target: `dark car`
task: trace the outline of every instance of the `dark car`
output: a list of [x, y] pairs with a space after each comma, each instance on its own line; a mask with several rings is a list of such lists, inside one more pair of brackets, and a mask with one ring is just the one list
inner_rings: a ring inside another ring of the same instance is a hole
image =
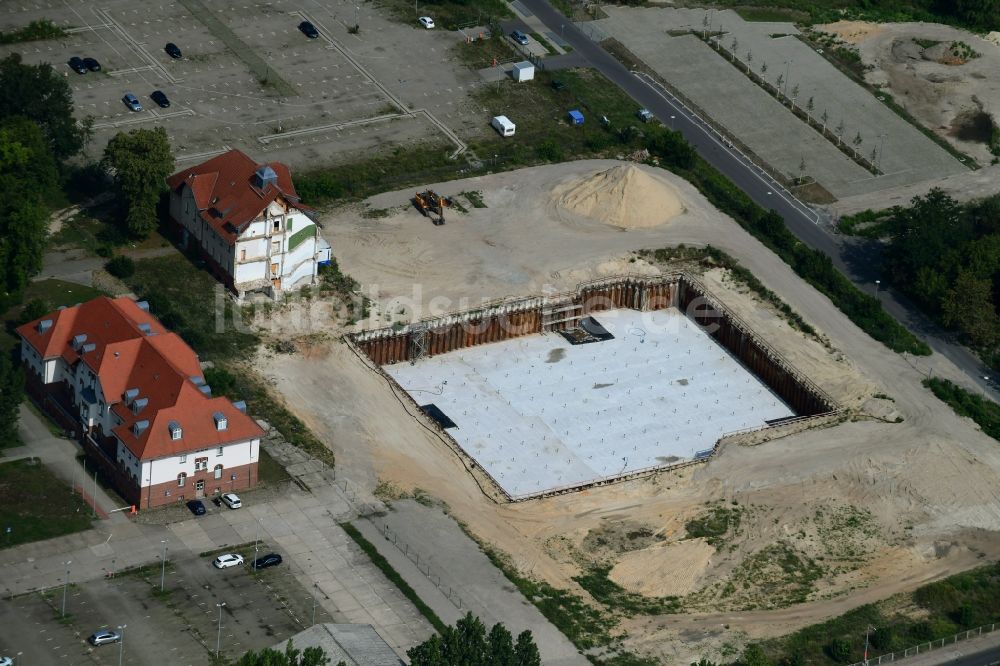
[[101, 67], [100, 62], [93, 58], [88, 57], [83, 59], [83, 64], [88, 70], [92, 72], [96, 72], [101, 71]]
[[204, 515], [206, 512], [206, 508], [202, 501], [198, 500], [192, 500], [187, 502], [187, 506], [192, 513], [197, 516]]
[[257, 558], [251, 562], [251, 568], [255, 570], [276, 566], [282, 563], [282, 557], [278, 554], [272, 553]]
[[78, 57], [74, 56], [68, 61], [68, 65], [75, 71], [80, 74], [86, 74], [88, 70], [84, 60]]
[[314, 39], [319, 37], [319, 32], [311, 22], [307, 21], [304, 21], [299, 24], [298, 29], [305, 35], [309, 38]]
[[162, 91], [158, 90], [153, 92], [149, 97], [162, 108], [166, 108], [170, 107], [170, 102], [166, 95]]
[[165, 51], [171, 58], [178, 59], [182, 58], [182, 52], [176, 44], [172, 43], [167, 43], [165, 47]]
[[530, 40], [527, 35], [522, 32], [518, 30], [515, 30], [510, 33], [511, 38], [519, 44], [524, 46], [528, 45]]

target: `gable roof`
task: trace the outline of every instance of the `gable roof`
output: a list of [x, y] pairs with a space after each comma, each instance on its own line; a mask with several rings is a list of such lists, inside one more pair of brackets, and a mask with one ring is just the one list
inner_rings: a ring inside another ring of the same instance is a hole
[[[280, 163], [258, 164], [241, 150], [232, 150], [200, 164], [174, 174], [165, 180], [170, 190], [179, 194], [185, 185], [190, 188], [201, 218], [215, 229], [221, 238], [231, 245], [247, 225], [259, 217], [268, 205], [280, 198], [297, 208], [307, 209], [300, 202], [294, 187], [288, 167]], [[258, 170], [268, 170], [272, 178], [262, 185], [256, 175]]]
[[[153, 459], [263, 436], [263, 431], [256, 422], [227, 399], [203, 393], [203, 378], [197, 355], [180, 337], [164, 328], [153, 315], [129, 297], [100, 297], [86, 303], [50, 313], [18, 328], [21, 338], [47, 360], [61, 358], [70, 368], [82, 362], [98, 377], [105, 399], [122, 422], [113, 432], [138, 459]], [[183, 435], [178, 441], [170, 436], [169, 422], [181, 424]], [[143, 406], [136, 414], [126, 392], [133, 390]], [[216, 423], [216, 414], [221, 414], [227, 421], [225, 429], [219, 430]], [[140, 420], [149, 424], [137, 434], [132, 427]]]

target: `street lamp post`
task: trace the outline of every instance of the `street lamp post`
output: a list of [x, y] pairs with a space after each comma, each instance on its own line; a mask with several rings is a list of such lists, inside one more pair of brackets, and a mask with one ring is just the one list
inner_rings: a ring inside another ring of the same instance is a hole
[[66, 610], [66, 601], [67, 595], [68, 581], [70, 573], [70, 569], [69, 567], [72, 562], [70, 561], [65, 562], [66, 568], [66, 572], [64, 580], [64, 586], [62, 599], [61, 612], [61, 616], [65, 618]]
[[254, 549], [255, 557], [254, 555], [253, 569], [256, 573], [257, 563], [258, 548], [259, 538], [260, 524], [260, 520], [258, 517], [257, 521], [255, 539], [254, 545]]
[[167, 540], [160, 540], [163, 547], [161, 559], [161, 592], [165, 591], [164, 590], [165, 578], [165, 566], [166, 546]]
[[875, 286], [875, 295], [874, 293], [876, 300], [878, 297], [878, 293], [880, 285], [880, 280], [876, 279], [874, 282]]
[[316, 602], [316, 595], [318, 591], [318, 583], [314, 583], [315, 590], [312, 596], [312, 617], [311, 626], [315, 626]]
[[671, 115], [670, 117], [671, 123], [671, 130], [674, 131], [674, 121], [676, 116], [675, 115]]
[[119, 655], [119, 666], [122, 666], [123, 662], [124, 643], [125, 629], [127, 628], [127, 624], [124, 624], [117, 627], [119, 631], [120, 638], [119, 643], [120, 648]]
[[215, 605], [219, 608], [218, 630], [217, 635], [216, 659], [218, 659], [220, 655], [221, 641], [222, 615], [222, 608], [226, 606], [226, 602], [222, 602]]

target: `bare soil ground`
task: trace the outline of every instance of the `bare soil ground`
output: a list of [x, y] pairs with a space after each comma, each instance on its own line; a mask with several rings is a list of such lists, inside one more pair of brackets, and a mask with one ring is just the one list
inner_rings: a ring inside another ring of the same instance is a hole
[[869, 83], [883, 88], [919, 122], [983, 165], [983, 169], [877, 193], [845, 198], [832, 207], [839, 213], [849, 213], [868, 208], [878, 209], [905, 203], [915, 195], [923, 193], [938, 185], [961, 200], [986, 196], [1000, 191], [997, 177], [998, 167], [990, 167], [993, 157], [988, 148], [990, 117], [1000, 118], [1000, 84], [995, 75], [1000, 63], [999, 33], [992, 33], [985, 38], [961, 29], [933, 23], [898, 23], [876, 24], [860, 21], [841, 21], [815, 27], [819, 30], [836, 35], [843, 41], [856, 47], [867, 70], [865, 77]]
[[[329, 212], [322, 221], [343, 270], [358, 279], [379, 306], [367, 326], [382, 326], [401, 318], [470, 306], [482, 299], [534, 294], [546, 287], [566, 290], [585, 278], [616, 273], [664, 270], [634, 257], [633, 250], [680, 244], [716, 246], [736, 257], [820, 332], [826, 344], [791, 329], [779, 314], [715, 267], [695, 266], [719, 297], [816, 382], [854, 412], [852, 420], [834, 427], [809, 431], [753, 447], [730, 446], [705, 465], [569, 495], [511, 505], [495, 503], [453, 453], [368, 364], [332, 335], [342, 331], [328, 317], [307, 317], [293, 306], [272, 312], [263, 324], [277, 336], [302, 340], [299, 354], [261, 354], [256, 364], [304, 421], [336, 451], [339, 473], [371, 492], [381, 479], [407, 490], [417, 488], [444, 501], [476, 536], [509, 554], [523, 572], [589, 597], [572, 579], [595, 564], [617, 566], [611, 577], [637, 593], [681, 595], [682, 614], [622, 619], [627, 648], [685, 662], [746, 638], [779, 634], [978, 564], [982, 557], [1000, 557], [1000, 448], [919, 384], [928, 373], [957, 379], [959, 372], [945, 358], [915, 359], [892, 353], [851, 324], [826, 298], [797, 278], [776, 256], [709, 205], [690, 185], [665, 173], [683, 201], [685, 211], [661, 227], [621, 230], [553, 208], [550, 193], [569, 182], [608, 169], [614, 161], [584, 161], [529, 169], [433, 186], [448, 195], [477, 190], [488, 207], [452, 212], [445, 227], [435, 227], [407, 204], [412, 192], [386, 193], [365, 202], [382, 217], [363, 216], [364, 205]], [[738, 513], [720, 534], [692, 541], [687, 525], [722, 507]], [[663, 569], [677, 572], [674, 588], [659, 578]]]

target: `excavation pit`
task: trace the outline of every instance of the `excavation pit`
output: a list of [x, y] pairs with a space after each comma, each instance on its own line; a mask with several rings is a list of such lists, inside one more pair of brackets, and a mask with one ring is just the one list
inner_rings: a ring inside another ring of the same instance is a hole
[[836, 405], [817, 387], [800, 375], [692, 278], [681, 274], [659, 278], [623, 279], [584, 286], [574, 294], [510, 302], [415, 325], [403, 331], [371, 331], [353, 336], [354, 344], [382, 367], [381, 371], [440, 427], [442, 435], [487, 474], [507, 499], [516, 501], [588, 487], [708, 459], [721, 439], [739, 433], [781, 427], [833, 411]]

